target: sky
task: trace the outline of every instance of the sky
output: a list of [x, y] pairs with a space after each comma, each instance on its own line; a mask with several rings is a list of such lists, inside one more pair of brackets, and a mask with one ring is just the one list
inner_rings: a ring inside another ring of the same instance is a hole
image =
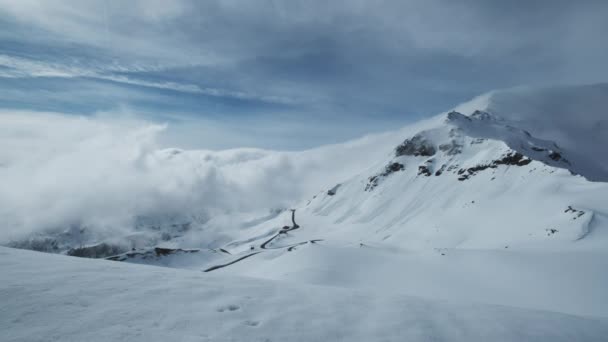
[[188, 148], [221, 149], [247, 146], [280, 150], [298, 150], [353, 139], [368, 133], [390, 130], [448, 109], [489, 90], [523, 85], [580, 84], [608, 81], [608, 44], [604, 43], [608, 27], [608, 1], [531, 0], [527, 1], [437, 0], [383, 1], [261, 1], [134, 0], [130, 1], [91, 0], [69, 1], [0, 0], [0, 117], [33, 116], [39, 118], [82, 117], [131, 123], [138, 120], [163, 125], [161, 145]]

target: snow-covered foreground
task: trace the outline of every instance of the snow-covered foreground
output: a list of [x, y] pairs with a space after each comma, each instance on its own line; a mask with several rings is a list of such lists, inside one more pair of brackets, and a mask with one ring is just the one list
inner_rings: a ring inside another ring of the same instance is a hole
[[0, 287], [0, 329], [3, 341], [282, 341], [572, 341], [604, 341], [608, 333], [608, 319], [587, 317], [500, 306], [425, 299], [353, 290], [229, 276], [220, 276], [202, 272], [136, 265], [100, 260], [89, 260], [0, 247], [0, 267], [3, 277]]
[[412, 252], [393, 250], [379, 246], [337, 246], [328, 241], [312, 245], [306, 245], [282, 255], [260, 254], [215, 272], [219, 274], [245, 275], [259, 278], [274, 279], [297, 283], [319, 284], [381, 293], [403, 294], [435, 299], [456, 299], [464, 301], [514, 306], [523, 308], [545, 310], [579, 315], [608, 317], [608, 274], [608, 253], [592, 252], [556, 252], [446, 249], [424, 252]]

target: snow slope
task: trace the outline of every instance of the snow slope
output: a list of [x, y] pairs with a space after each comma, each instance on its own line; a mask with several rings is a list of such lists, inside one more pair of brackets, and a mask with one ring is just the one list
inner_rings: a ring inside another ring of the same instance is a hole
[[[212, 272], [380, 291], [436, 298], [460, 298], [472, 301], [554, 311], [581, 315], [608, 316], [608, 296], [604, 290], [608, 285], [608, 278], [603, 275], [607, 266], [608, 224], [608, 183], [588, 180], [603, 173], [577, 162], [576, 151], [565, 149], [559, 141], [536, 137], [525, 128], [515, 127], [510, 119], [484, 110], [492, 103], [493, 95], [455, 108], [469, 114], [451, 111], [393, 134], [393, 145], [381, 147], [385, 154], [371, 158], [370, 165], [337, 183], [328, 183], [324, 190], [294, 205], [297, 215], [298, 229], [284, 228], [295, 226], [288, 211], [279, 212], [233, 231], [232, 239], [195, 255], [148, 258], [125, 258], [126, 261], [159, 265], [169, 259], [173, 267], [205, 270], [213, 268]], [[180, 237], [165, 245], [196, 247]], [[220, 248], [228, 253], [217, 253]]]
[[[587, 315], [608, 316], [608, 297], [604, 289], [608, 286], [608, 277], [604, 276], [608, 258], [608, 183], [588, 180], [602, 174], [598, 169], [576, 163], [575, 151], [564, 149], [559, 142], [539, 138], [495, 113], [477, 110], [492, 102], [491, 97], [459, 107], [469, 116], [452, 110], [428, 121], [389, 150], [384, 160], [376, 162], [372, 167], [339, 183], [296, 205], [299, 229], [280, 234], [269, 246], [285, 248], [275, 251], [264, 251], [216, 272], [354, 288], [362, 288], [434, 298], [459, 298], [472, 301]], [[233, 260], [261, 249], [263, 242], [290, 222], [290, 213], [282, 213], [275, 218], [247, 230], [242, 238], [223, 247], [234, 255]]]
[[608, 334], [608, 320], [499, 306], [422, 299], [404, 296], [395, 296], [336, 288], [259, 280], [239, 277], [214, 276], [197, 272], [125, 264], [107, 261], [80, 259], [5, 248], [0, 248], [0, 266], [5, 277], [0, 284], [0, 294], [3, 304], [0, 308], [0, 326], [3, 341], [164, 341], [168, 340], [191, 341], [380, 341], [514, 341], [537, 341], [541, 339], [553, 341], [602, 341]]

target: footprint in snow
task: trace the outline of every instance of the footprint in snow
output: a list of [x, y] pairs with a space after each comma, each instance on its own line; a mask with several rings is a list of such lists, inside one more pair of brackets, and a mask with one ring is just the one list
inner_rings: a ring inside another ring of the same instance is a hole
[[236, 311], [240, 309], [240, 306], [232, 304], [226, 306], [220, 307], [216, 310], [219, 312], [230, 311]]
[[243, 323], [248, 326], [255, 327], [259, 325], [261, 323], [258, 321], [252, 320], [248, 320]]

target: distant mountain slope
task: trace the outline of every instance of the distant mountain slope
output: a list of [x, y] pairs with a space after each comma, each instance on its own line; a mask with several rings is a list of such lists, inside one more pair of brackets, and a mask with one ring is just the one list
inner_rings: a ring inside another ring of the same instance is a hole
[[454, 109], [465, 114], [470, 114], [475, 110], [481, 110], [497, 114], [508, 120], [512, 125], [526, 130], [538, 138], [551, 140], [556, 142], [567, 152], [571, 155], [572, 161], [589, 169], [587, 177], [593, 180], [608, 180], [608, 121], [608, 83], [590, 85], [547, 87], [524, 87], [502, 90], [492, 91]]
[[458, 247], [493, 248], [516, 244], [553, 244], [557, 241], [580, 241], [592, 235], [602, 247], [607, 242], [608, 206], [601, 198], [608, 198], [608, 183], [588, 181], [585, 177], [602, 175], [596, 168], [589, 168], [589, 164], [579, 165], [574, 151], [562, 149], [557, 142], [536, 138], [527, 131], [511, 125], [499, 116], [477, 110], [469, 116], [453, 111], [444, 116], [444, 120], [411, 136], [395, 147], [391, 156], [371, 170], [341, 183], [338, 189], [317, 196], [304, 206], [303, 212], [326, 217], [334, 224], [362, 224], [374, 227], [373, 231], [366, 231], [365, 238], [410, 247]]
[[[143, 150], [130, 159], [122, 150], [114, 168], [104, 171], [104, 186], [96, 187], [96, 175], [88, 173], [72, 175], [64, 188], [60, 179], [50, 185], [46, 175], [63, 169], [70, 155], [53, 161], [51, 169], [44, 164], [34, 171], [11, 165], [0, 169], [7, 184], [32, 172], [26, 197], [17, 186], [0, 195], [3, 206], [0, 212], [9, 234], [3, 233], [2, 243], [18, 247], [57, 252], [105, 256], [155, 246], [175, 248], [221, 248], [233, 242], [255, 238], [259, 232], [257, 227], [271, 225], [285, 207], [298, 207], [298, 214], [321, 217], [327, 225], [363, 225], [365, 229], [352, 230], [347, 235], [409, 248], [447, 247], [488, 248], [547, 245], [572, 246], [604, 246], [608, 208], [603, 199], [607, 197], [606, 113], [608, 106], [608, 84], [585, 86], [542, 88], [522, 88], [490, 92], [447, 112], [388, 133], [369, 136], [350, 142], [299, 152], [280, 152], [246, 149], [225, 151]], [[94, 248], [86, 251], [72, 251], [79, 247]], [[111, 248], [98, 244], [103, 242], [110, 244]]]

